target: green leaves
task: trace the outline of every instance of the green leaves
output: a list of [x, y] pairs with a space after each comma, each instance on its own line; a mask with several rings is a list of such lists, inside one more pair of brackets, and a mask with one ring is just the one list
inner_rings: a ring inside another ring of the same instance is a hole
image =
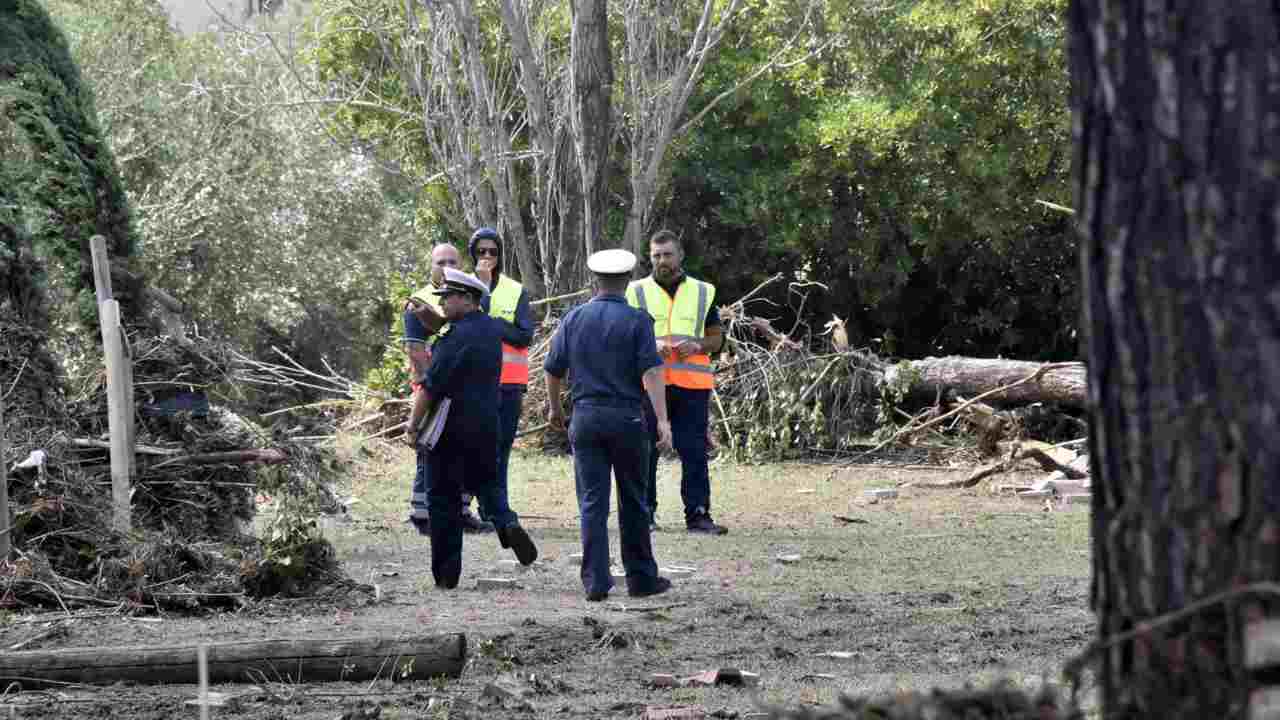
[[[762, 77], [709, 117], [682, 148], [669, 222], [706, 244], [696, 249], [727, 298], [754, 286], [735, 269], [811, 270], [806, 277], [829, 286], [827, 297], [806, 307], [819, 325], [833, 314], [848, 318], [860, 337], [894, 338], [894, 351], [913, 357], [948, 352], [1049, 358], [1073, 355], [1076, 316], [1075, 241], [1067, 223], [1034, 203], [1037, 198], [1067, 203], [1070, 143], [1063, 24], [1066, 0], [993, 0], [961, 4], [945, 0], [902, 0], [886, 3], [831, 0], [816, 27], [814, 42], [826, 48], [810, 62]], [[735, 76], [773, 27], [766, 13], [707, 72], [718, 83]], [[998, 321], [974, 323], [984, 309]]]

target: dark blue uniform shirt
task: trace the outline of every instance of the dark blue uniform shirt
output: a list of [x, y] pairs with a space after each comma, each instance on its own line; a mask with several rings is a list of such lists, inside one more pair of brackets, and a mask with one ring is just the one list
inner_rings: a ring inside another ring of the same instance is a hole
[[448, 449], [485, 448], [496, 457], [499, 397], [498, 393], [502, 362], [501, 337], [501, 322], [478, 310], [451, 324], [449, 332], [435, 342], [431, 364], [426, 375], [424, 386], [434, 400], [438, 398], [451, 398], [452, 403], [444, 430], [435, 450]]
[[652, 318], [646, 313], [630, 306], [622, 295], [602, 295], [568, 313], [552, 340], [550, 351], [544, 365], [545, 372], [562, 379], [571, 369], [571, 396], [574, 403], [592, 401], [615, 406], [640, 408], [645, 397], [641, 378], [645, 372], [663, 364], [657, 352]]
[[404, 327], [404, 336], [407, 341], [422, 341], [424, 342], [430, 338], [431, 334], [428, 330], [412, 311], [406, 310], [403, 315]]

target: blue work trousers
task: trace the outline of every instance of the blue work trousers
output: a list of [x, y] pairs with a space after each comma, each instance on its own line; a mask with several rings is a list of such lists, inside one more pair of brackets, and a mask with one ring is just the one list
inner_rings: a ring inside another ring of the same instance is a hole
[[422, 448], [417, 448], [416, 469], [412, 485], [409, 520], [416, 521], [429, 521], [429, 496], [430, 486], [427, 457], [426, 453]]
[[[522, 403], [525, 387], [521, 385], [502, 385], [500, 390], [499, 423], [499, 438], [497, 458], [497, 476], [498, 490], [502, 497], [502, 505], [509, 505], [508, 482], [509, 459], [515, 438], [522, 409]], [[430, 478], [426, 463], [419, 460], [412, 488], [410, 519], [427, 519], [430, 515]], [[460, 506], [468, 506], [471, 501], [471, 495], [464, 492]], [[480, 509], [482, 519], [490, 520], [483, 505]]]
[[[681, 493], [687, 522], [699, 515], [709, 515], [711, 510], [707, 434], [711, 390], [697, 390], [668, 385], [666, 389], [667, 414], [672, 427], [673, 444], [681, 462]], [[650, 435], [650, 453], [646, 489], [650, 520], [655, 519], [657, 507], [657, 473], [659, 454], [655, 446], [657, 440], [656, 417], [646, 397], [645, 408]]]
[[[497, 476], [498, 490], [502, 496], [503, 504], [509, 504], [509, 494], [508, 473], [510, 456], [522, 411], [522, 402], [526, 387], [522, 385], [500, 385], [499, 428], [499, 439], [497, 459]], [[481, 507], [481, 519], [489, 520]]]
[[484, 448], [437, 447], [434, 451], [418, 450], [419, 467], [425, 465], [430, 479], [428, 493], [432, 571], [437, 585], [447, 588], [456, 587], [461, 574], [463, 533], [461, 518], [462, 495], [465, 490], [478, 499], [482, 512], [486, 513], [497, 529], [501, 530], [518, 523], [518, 517], [507, 504], [505, 497], [497, 491], [495, 459], [496, 443]]
[[628, 408], [577, 402], [574, 407], [570, 426], [580, 518], [583, 555], [581, 577], [586, 593], [607, 593], [612, 587], [608, 530], [612, 473], [617, 485], [622, 564], [626, 572], [628, 589], [634, 592], [649, 592], [656, 586], [658, 569], [653, 556], [644, 486], [644, 470], [648, 465], [649, 444], [642, 410], [638, 407]]

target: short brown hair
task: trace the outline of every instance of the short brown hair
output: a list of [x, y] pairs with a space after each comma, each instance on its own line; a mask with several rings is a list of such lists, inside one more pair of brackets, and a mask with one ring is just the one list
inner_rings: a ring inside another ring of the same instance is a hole
[[669, 229], [661, 229], [652, 235], [649, 242], [651, 246], [655, 244], [674, 244], [683, 251], [683, 244], [678, 235], [673, 231]]

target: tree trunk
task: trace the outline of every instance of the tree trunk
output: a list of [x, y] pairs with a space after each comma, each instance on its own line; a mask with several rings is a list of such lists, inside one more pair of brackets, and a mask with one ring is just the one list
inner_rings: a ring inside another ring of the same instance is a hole
[[1254, 684], [1241, 666], [1241, 640], [1246, 624], [1279, 612], [1276, 601], [1238, 594], [1153, 629], [1151, 620], [1249, 582], [1280, 580], [1280, 475], [1280, 244], [1280, 177], [1275, 170], [1280, 159], [1280, 9], [1268, 2], [1151, 3], [1129, 0], [1074, 0], [1069, 17], [1076, 161], [1076, 193], [1084, 282], [1092, 438], [1094, 607], [1101, 641], [1140, 629], [1103, 646], [1099, 676], [1104, 717], [1244, 718]]
[[[263, 640], [210, 643], [208, 647], [208, 681], [212, 683], [254, 682], [253, 670], [268, 678], [297, 683], [324, 681], [359, 681], [383, 678], [398, 680], [426, 680], [440, 675], [459, 677], [466, 660], [466, 638], [462, 633], [401, 639], [371, 637], [335, 639]], [[196, 683], [197, 673], [197, 645], [173, 647], [101, 647], [0, 653], [0, 680], [7, 682], [110, 684], [122, 681], [150, 684]]]
[[[950, 356], [913, 361], [903, 361], [885, 369], [884, 382], [891, 389], [901, 389], [907, 396], [931, 399], [940, 394], [954, 393], [970, 399], [984, 393], [1017, 383], [1034, 374], [1044, 364], [1034, 362]], [[1086, 371], [1083, 363], [1062, 363], [1060, 367], [1053, 367], [1036, 380], [1022, 383], [983, 399], [992, 404], [1027, 404], [1036, 402], [1055, 403], [1078, 409], [1085, 408], [1086, 392]]]
[[572, 0], [573, 21], [571, 44], [573, 85], [572, 90], [572, 120], [581, 171], [584, 206], [584, 244], [587, 255], [606, 246], [604, 231], [607, 212], [609, 148], [612, 135], [611, 98], [613, 80], [612, 57], [608, 33], [608, 0]]

